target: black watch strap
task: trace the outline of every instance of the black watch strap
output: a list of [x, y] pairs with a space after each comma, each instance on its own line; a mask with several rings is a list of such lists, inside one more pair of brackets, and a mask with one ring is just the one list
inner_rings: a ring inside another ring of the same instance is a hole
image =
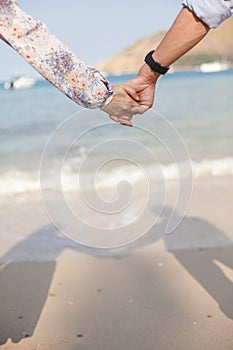
[[158, 73], [163, 75], [166, 74], [169, 69], [169, 67], [162, 66], [160, 63], [155, 61], [152, 56], [155, 51], [156, 50], [152, 50], [146, 55], [145, 60], [145, 61], [154, 72]]

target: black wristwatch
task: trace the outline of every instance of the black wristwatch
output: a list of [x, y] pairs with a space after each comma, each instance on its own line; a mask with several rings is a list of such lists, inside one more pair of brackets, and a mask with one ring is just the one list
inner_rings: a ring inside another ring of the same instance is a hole
[[155, 61], [152, 56], [155, 51], [154, 49], [147, 54], [145, 58], [145, 62], [148, 64], [151, 69], [151, 70], [155, 72], [163, 75], [167, 73], [169, 69], [169, 67], [162, 66], [160, 63]]

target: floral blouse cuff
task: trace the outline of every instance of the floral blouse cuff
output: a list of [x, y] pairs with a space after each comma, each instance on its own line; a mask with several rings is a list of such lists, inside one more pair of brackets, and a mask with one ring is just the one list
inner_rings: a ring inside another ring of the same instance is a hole
[[16, 2], [11, 0], [0, 0], [0, 37], [13, 48], [32, 66], [47, 80], [76, 103], [86, 108], [102, 108], [111, 101], [114, 92], [106, 79], [96, 70], [92, 68], [88, 68], [69, 48], [53, 35], [41, 21], [33, 18], [21, 10]]

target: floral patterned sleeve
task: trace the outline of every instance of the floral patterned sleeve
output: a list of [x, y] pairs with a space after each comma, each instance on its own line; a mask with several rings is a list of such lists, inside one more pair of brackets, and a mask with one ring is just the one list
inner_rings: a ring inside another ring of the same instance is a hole
[[0, 0], [0, 37], [13, 48], [31, 65], [46, 79], [71, 99], [83, 107], [90, 108], [103, 108], [111, 99], [114, 93], [107, 81], [99, 72], [94, 69], [86, 67], [84, 63], [65, 45], [49, 32], [46, 26], [40, 21], [33, 18], [21, 10], [15, 1], [7, 0]]

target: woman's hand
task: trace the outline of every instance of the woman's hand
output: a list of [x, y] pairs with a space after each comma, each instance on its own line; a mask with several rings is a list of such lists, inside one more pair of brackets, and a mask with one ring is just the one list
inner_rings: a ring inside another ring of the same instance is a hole
[[131, 121], [132, 117], [135, 113], [134, 111], [133, 113], [133, 108], [139, 107], [139, 98], [134, 88], [133, 87], [123, 84], [121, 85], [113, 85], [112, 87], [113, 89], [116, 93], [110, 102], [102, 109], [107, 113], [108, 113], [110, 118], [116, 122], [120, 122], [122, 125], [133, 126], [132, 122]]

